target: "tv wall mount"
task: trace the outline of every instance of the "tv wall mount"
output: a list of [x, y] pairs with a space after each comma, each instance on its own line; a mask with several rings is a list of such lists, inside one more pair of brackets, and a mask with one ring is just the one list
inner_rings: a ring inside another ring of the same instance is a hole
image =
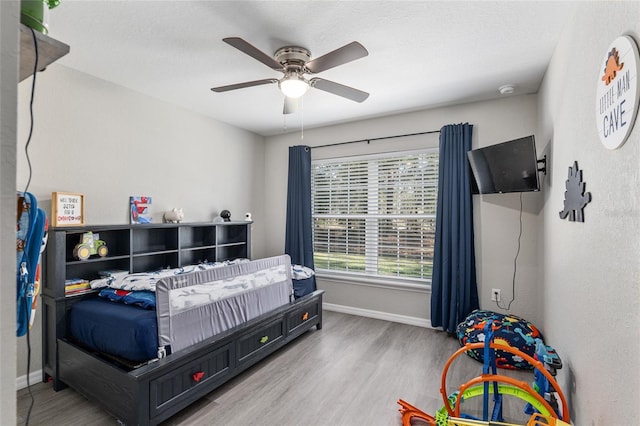
[[540, 165], [537, 170], [545, 175], [547, 174], [547, 167], [546, 169], [547, 161], [547, 157], [545, 154], [542, 159], [538, 159], [537, 162], [538, 165], [542, 164], [541, 168]]

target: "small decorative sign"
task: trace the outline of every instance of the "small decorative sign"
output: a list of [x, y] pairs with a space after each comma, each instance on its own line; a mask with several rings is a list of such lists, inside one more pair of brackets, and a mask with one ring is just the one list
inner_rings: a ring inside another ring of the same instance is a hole
[[566, 187], [564, 205], [563, 211], [559, 212], [560, 219], [565, 219], [569, 216], [569, 221], [573, 221], [584, 222], [584, 208], [591, 200], [591, 192], [585, 192], [585, 184], [582, 179], [582, 170], [579, 170], [577, 161], [575, 161], [573, 166], [569, 167], [568, 178], [565, 185]]
[[79, 193], [53, 192], [52, 195], [52, 226], [56, 227], [61, 226], [81, 226], [85, 224], [85, 212], [84, 195]]
[[152, 203], [152, 198], [145, 196], [130, 196], [130, 215], [131, 223], [134, 224], [152, 223], [152, 217], [149, 213], [148, 205]]
[[601, 141], [606, 148], [613, 150], [623, 145], [627, 139], [633, 127], [638, 110], [639, 86], [637, 81], [638, 57], [638, 49], [634, 40], [628, 36], [620, 36], [610, 46], [602, 62], [598, 76], [596, 103], [596, 117], [598, 133]]

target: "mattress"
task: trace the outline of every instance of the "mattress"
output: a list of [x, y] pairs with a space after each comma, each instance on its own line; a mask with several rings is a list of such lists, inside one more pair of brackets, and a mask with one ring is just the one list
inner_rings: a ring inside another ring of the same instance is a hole
[[143, 362], [157, 357], [158, 345], [157, 319], [155, 310], [149, 310], [133, 305], [128, 305], [98, 298], [81, 301], [73, 305], [69, 315], [71, 336], [76, 340], [92, 350], [113, 355], [133, 362]]

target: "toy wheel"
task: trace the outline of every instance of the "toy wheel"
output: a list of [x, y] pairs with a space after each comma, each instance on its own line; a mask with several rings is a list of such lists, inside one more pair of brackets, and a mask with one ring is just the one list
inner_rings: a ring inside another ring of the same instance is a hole
[[75, 246], [73, 255], [80, 260], [85, 260], [89, 258], [91, 253], [89, 246], [85, 244], [79, 244]]
[[106, 257], [108, 253], [108, 248], [106, 245], [102, 245], [97, 248], [97, 254], [101, 257]]

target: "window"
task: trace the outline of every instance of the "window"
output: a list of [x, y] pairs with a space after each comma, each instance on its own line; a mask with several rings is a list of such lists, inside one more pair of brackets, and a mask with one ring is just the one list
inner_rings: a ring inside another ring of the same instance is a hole
[[323, 160], [313, 160], [312, 165], [312, 189], [314, 245], [314, 258], [316, 269], [384, 278], [400, 278], [410, 280], [430, 281], [432, 273], [438, 181], [438, 149], [421, 150]]

